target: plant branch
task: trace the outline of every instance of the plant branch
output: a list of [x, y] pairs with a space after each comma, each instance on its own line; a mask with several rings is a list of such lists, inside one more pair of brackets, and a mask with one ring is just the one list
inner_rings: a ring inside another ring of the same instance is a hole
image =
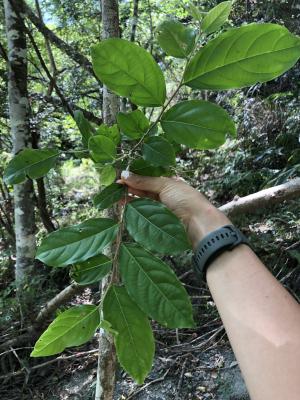
[[263, 190], [258, 192], [232, 201], [220, 207], [221, 211], [230, 216], [233, 216], [257, 211], [272, 205], [281, 203], [286, 200], [296, 199], [300, 197], [300, 178], [296, 178], [283, 184]]

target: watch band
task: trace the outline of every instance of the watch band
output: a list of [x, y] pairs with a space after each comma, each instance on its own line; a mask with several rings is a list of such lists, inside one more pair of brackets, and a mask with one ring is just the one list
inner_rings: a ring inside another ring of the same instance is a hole
[[246, 237], [237, 228], [232, 225], [226, 225], [210, 233], [201, 240], [198, 245], [194, 254], [193, 259], [194, 268], [197, 274], [200, 275], [203, 280], [206, 281], [206, 273], [210, 263], [219, 255], [225, 251], [231, 250], [240, 244], [245, 244], [250, 245]]

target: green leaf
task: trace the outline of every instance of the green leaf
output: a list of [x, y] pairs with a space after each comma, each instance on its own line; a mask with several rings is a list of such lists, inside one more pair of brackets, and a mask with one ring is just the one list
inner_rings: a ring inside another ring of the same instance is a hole
[[98, 307], [91, 305], [83, 305], [74, 307], [58, 315], [58, 317], [50, 324], [45, 332], [41, 336], [36, 343], [30, 357], [40, 357], [53, 355], [62, 352], [65, 348], [75, 346], [81, 345], [91, 339], [100, 322], [99, 310]]
[[16, 155], [8, 164], [4, 172], [3, 178], [5, 183], [11, 185], [18, 184], [24, 181], [28, 177], [32, 179], [38, 179], [44, 176], [48, 173], [50, 169], [54, 167], [56, 161], [59, 155], [58, 151], [54, 149], [36, 149], [26, 148]]
[[103, 304], [104, 319], [110, 323], [112, 329], [119, 333], [115, 336], [115, 342], [118, 359], [121, 365], [135, 380], [138, 384], [142, 384], [151, 369], [153, 360], [155, 347], [153, 335], [148, 318], [132, 300], [124, 287], [119, 287], [114, 285], [110, 288], [105, 297]]
[[156, 167], [147, 162], [143, 159], [137, 159], [132, 162], [132, 163], [130, 167], [130, 171], [136, 174], [144, 176], [150, 176], [154, 177], [165, 176], [171, 176], [172, 174], [169, 170], [163, 167]]
[[120, 254], [120, 272], [123, 281], [129, 294], [132, 298], [146, 314], [163, 325], [172, 328], [186, 328], [195, 326], [192, 313], [192, 306], [186, 291], [171, 268], [165, 263], [141, 247], [135, 244], [122, 244]]
[[88, 148], [88, 144], [89, 140], [93, 135], [93, 129], [91, 125], [88, 120], [84, 117], [82, 111], [76, 110], [74, 113], [74, 119], [77, 125], [82, 136], [82, 141], [85, 148]]
[[120, 96], [127, 97], [135, 104], [143, 106], [149, 106], [154, 107], [163, 105], [166, 97], [166, 87], [164, 77], [162, 71], [153, 58], [148, 52], [134, 43], [118, 38], [110, 38], [92, 47], [92, 57], [94, 70], [98, 78], [114, 92]]
[[114, 183], [109, 186], [105, 188], [102, 192], [98, 194], [93, 198], [93, 202], [94, 206], [101, 210], [108, 208], [118, 201], [122, 199], [124, 197], [125, 193], [125, 187], [126, 186], [115, 183]]
[[173, 147], [167, 140], [160, 136], [148, 137], [145, 141], [143, 145], [143, 156], [145, 160], [155, 166], [160, 166], [167, 167], [175, 164], [176, 160], [175, 159], [175, 152]]
[[166, 134], [173, 140], [178, 143], [197, 149], [210, 149], [218, 147], [224, 143], [226, 138], [226, 134], [236, 136], [236, 129], [234, 123], [226, 111], [218, 105], [202, 100], [191, 100], [182, 102], [175, 105], [164, 114], [161, 121], [161, 125]]
[[165, 254], [177, 254], [192, 248], [187, 238], [184, 227], [178, 218], [166, 207], [161, 203], [148, 199], [137, 199], [127, 204], [125, 211], [125, 221], [127, 230], [134, 240], [149, 250], [152, 251]]
[[200, 10], [198, 10], [200, 9], [193, 4], [191, 3], [187, 5], [186, 8], [190, 15], [197, 21], [201, 22], [204, 17], [207, 13]]
[[118, 229], [118, 223], [114, 220], [103, 218], [95, 218], [87, 220], [80, 224], [60, 229], [49, 234], [42, 242], [38, 249], [36, 258], [48, 265], [56, 267], [63, 267], [72, 264], [84, 261], [98, 254], [111, 242], [115, 239]]
[[101, 187], [102, 186], [108, 186], [112, 184], [115, 181], [116, 177], [116, 169], [111, 165], [104, 165], [96, 164], [95, 167], [99, 174]]
[[201, 25], [202, 31], [208, 34], [209, 34], [214, 32], [221, 28], [223, 24], [227, 21], [231, 11], [232, 5], [232, 1], [224, 1], [219, 4], [208, 12], [206, 16], [204, 18]]
[[144, 113], [139, 110], [135, 110], [135, 111], [128, 113], [119, 112], [117, 116], [117, 121], [121, 131], [124, 134], [130, 138], [135, 139], [139, 138], [148, 130], [149, 126], [149, 120], [145, 117]]
[[229, 30], [211, 41], [201, 49], [191, 60], [184, 74], [184, 83], [194, 89], [198, 89], [221, 90], [239, 88], [250, 86], [259, 82], [265, 82], [273, 79], [279, 76], [294, 66], [300, 56], [300, 38], [292, 34], [284, 27], [279, 25], [266, 23], [268, 24], [252, 24]]
[[116, 144], [108, 137], [104, 135], [97, 135], [92, 137], [91, 137], [89, 141], [89, 149], [94, 160], [98, 163], [104, 163], [110, 161], [112, 161], [116, 156]]
[[79, 264], [74, 265], [71, 270], [71, 276], [78, 284], [83, 285], [88, 285], [99, 281], [111, 271], [112, 263], [110, 259], [104, 255], [100, 254], [93, 257]]
[[193, 28], [186, 27], [181, 23], [177, 21], [173, 20], [168, 20], [163, 22], [156, 28], [157, 34], [157, 39], [160, 46], [168, 55], [178, 58], [186, 58], [190, 54], [193, 49], [195, 44], [196, 33]]
[[119, 130], [117, 124], [115, 124], [111, 126], [109, 126], [105, 124], [101, 124], [96, 131], [96, 134], [106, 136], [114, 142], [116, 146], [120, 143], [120, 139], [121, 139]]

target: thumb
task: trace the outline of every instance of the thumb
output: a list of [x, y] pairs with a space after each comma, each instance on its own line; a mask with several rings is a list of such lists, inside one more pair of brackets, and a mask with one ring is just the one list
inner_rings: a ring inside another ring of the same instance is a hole
[[168, 178], [162, 177], [155, 177], [143, 176], [137, 175], [131, 172], [126, 170], [121, 172], [121, 178], [118, 182], [126, 185], [131, 188], [140, 190], [154, 193], [159, 194], [165, 185]]

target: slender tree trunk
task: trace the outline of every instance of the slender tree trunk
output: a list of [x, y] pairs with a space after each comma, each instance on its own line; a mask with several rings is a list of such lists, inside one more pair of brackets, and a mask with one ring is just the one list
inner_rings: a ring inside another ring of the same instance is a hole
[[[31, 146], [31, 139], [29, 123], [29, 117], [30, 111], [27, 88], [27, 58], [26, 37], [22, 27], [22, 22], [16, 14], [12, 5], [12, 0], [4, 0], [6, 30], [8, 46], [8, 70], [9, 74], [8, 91], [11, 132], [13, 140], [13, 153], [16, 154], [23, 149]], [[32, 181], [28, 180], [26, 182], [14, 186], [15, 233], [16, 235], [16, 264], [15, 269], [16, 285], [21, 293], [24, 284], [29, 280], [33, 270], [35, 251], [35, 234], [34, 195]]]
[[134, 42], [136, 37], [136, 32], [138, 21], [138, 12], [139, 0], [134, 0], [133, 5], [133, 9], [132, 26], [130, 40], [132, 42]]
[[[95, 400], [112, 400], [114, 391], [116, 366], [116, 355], [112, 336], [100, 328], [99, 339], [99, 349], [96, 390]], [[101, 0], [102, 22], [102, 38], [120, 37], [119, 23], [118, 0]], [[113, 125], [116, 121], [116, 116], [119, 109], [119, 98], [114, 94], [110, 92], [108, 88], [104, 84], [103, 89], [103, 103], [102, 116], [104, 124]], [[109, 279], [107, 278], [102, 281], [102, 297], [105, 292], [108, 285]], [[113, 210], [109, 210], [106, 216], [114, 218], [116, 217]]]

